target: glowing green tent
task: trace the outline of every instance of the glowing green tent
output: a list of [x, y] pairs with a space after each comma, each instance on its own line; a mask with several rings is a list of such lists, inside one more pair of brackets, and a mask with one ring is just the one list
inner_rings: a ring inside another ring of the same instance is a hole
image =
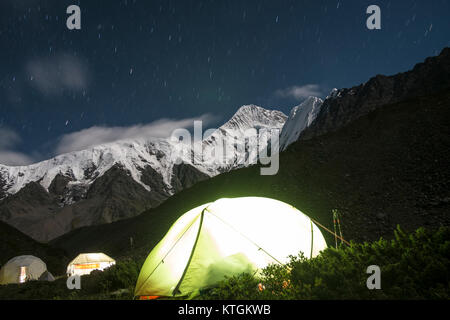
[[195, 296], [199, 290], [213, 286], [225, 277], [247, 272], [256, 272], [270, 264], [288, 262], [290, 254], [296, 256], [302, 251], [306, 257], [313, 257], [326, 248], [326, 243], [319, 229], [308, 217], [295, 208], [285, 203], [272, 199], [256, 197], [247, 197], [243, 198], [222, 199], [198, 207], [187, 212], [176, 221], [165, 236], [148, 256], [140, 272], [135, 291], [135, 296], [173, 296], [177, 297], [188, 296]]

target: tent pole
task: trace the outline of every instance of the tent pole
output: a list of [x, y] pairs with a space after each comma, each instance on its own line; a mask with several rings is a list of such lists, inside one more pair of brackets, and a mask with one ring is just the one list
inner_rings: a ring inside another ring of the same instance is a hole
[[310, 259], [312, 258], [313, 250], [313, 223], [311, 219], [310, 218], [311, 230], [311, 246], [310, 255]]
[[175, 296], [178, 292], [179, 294], [179, 288], [187, 272], [187, 270], [190, 264], [194, 254], [199, 238], [202, 226], [204, 215], [204, 213], [207, 208], [205, 208], [204, 210], [203, 208], [200, 218], [199, 227], [197, 235], [189, 258], [185, 268], [181, 277], [180, 278], [180, 279], [173, 291], [173, 296]]
[[351, 246], [351, 244], [347, 241], [341, 237], [339, 236], [335, 233], [334, 233], [323, 225], [321, 224], [316, 220], [312, 218], [310, 218], [314, 223], [322, 228], [328, 232], [341, 240], [346, 244], [349, 246]]
[[164, 264], [164, 259], [169, 255], [171, 251], [175, 246], [183, 237], [186, 233], [192, 226], [195, 222], [196, 222], [197, 218], [195, 218], [181, 236], [177, 240], [167, 253], [161, 260], [149, 275], [148, 275], [139, 288], [136, 292], [140, 291], [141, 288], [145, 285], [148, 280], [156, 270], [163, 262]]

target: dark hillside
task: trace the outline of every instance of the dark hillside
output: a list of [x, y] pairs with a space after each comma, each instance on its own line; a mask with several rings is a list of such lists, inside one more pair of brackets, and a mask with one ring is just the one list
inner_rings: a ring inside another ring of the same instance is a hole
[[21, 255], [33, 255], [38, 257], [45, 262], [49, 271], [54, 274], [64, 274], [69, 261], [64, 251], [60, 249], [56, 249], [46, 244], [42, 244], [36, 241], [14, 228], [3, 222], [0, 222], [0, 233], [1, 237], [0, 246], [0, 267], [13, 257]]

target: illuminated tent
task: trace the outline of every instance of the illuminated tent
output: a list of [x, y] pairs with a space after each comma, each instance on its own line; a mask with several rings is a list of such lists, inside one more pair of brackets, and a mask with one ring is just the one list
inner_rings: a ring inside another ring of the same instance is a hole
[[53, 281], [54, 278], [47, 270], [46, 264], [40, 259], [34, 256], [30, 255], [25, 255], [21, 256], [18, 256], [11, 259], [0, 269], [0, 284], [24, 283], [24, 282], [32, 280], [49, 281]]
[[198, 207], [187, 212], [176, 221], [165, 236], [150, 253], [141, 270], [135, 289], [135, 295], [143, 298], [160, 296], [193, 297], [202, 289], [214, 286], [226, 276], [238, 275], [244, 272], [256, 272], [270, 264], [288, 262], [290, 255], [297, 256], [301, 251], [308, 258], [316, 256], [327, 246], [323, 235], [311, 219], [295, 208], [285, 203], [273, 199], [253, 197], [222, 199]]
[[115, 260], [103, 253], [84, 253], [78, 255], [75, 259], [70, 262], [67, 268], [67, 272], [68, 276], [77, 275], [86, 275], [91, 273], [92, 271], [97, 270], [103, 271], [105, 269], [115, 264]]

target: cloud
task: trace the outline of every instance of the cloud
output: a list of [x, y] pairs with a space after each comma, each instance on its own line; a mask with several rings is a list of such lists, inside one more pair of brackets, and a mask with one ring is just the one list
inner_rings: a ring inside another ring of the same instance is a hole
[[16, 146], [21, 143], [22, 140], [18, 134], [12, 130], [5, 128], [0, 128], [0, 164], [11, 166], [15, 166], [26, 165], [33, 163], [33, 159], [25, 154], [12, 150]]
[[[214, 122], [218, 119], [210, 114], [206, 114], [199, 117], [193, 118], [188, 118], [176, 120], [172, 119], [161, 119], [144, 125], [140, 124], [126, 127], [117, 127], [95, 126], [75, 132], [61, 136], [54, 152], [58, 154], [81, 150], [101, 144], [130, 139], [163, 138], [169, 137], [175, 129], [179, 129], [183, 128], [188, 129], [193, 127], [194, 121], [202, 121], [203, 128], [204, 127]], [[22, 141], [21, 137], [13, 130], [6, 128], [0, 128], [0, 164], [11, 166], [18, 166], [32, 164], [41, 156], [35, 153], [31, 156], [25, 154], [14, 150]]]
[[4, 128], [0, 128], [0, 150], [3, 149], [9, 148], [21, 142], [21, 138], [20, 137], [17, 133], [12, 130]]
[[33, 86], [45, 95], [61, 95], [65, 90], [74, 91], [80, 91], [86, 89], [89, 81], [89, 74], [87, 66], [78, 57], [62, 54], [64, 55], [58, 55], [52, 58], [42, 58], [33, 60], [28, 63], [26, 67], [26, 71], [28, 78]]
[[32, 158], [22, 153], [11, 151], [0, 150], [0, 164], [6, 165], [9, 166], [20, 166], [32, 164], [34, 162]]
[[293, 98], [297, 100], [301, 100], [302, 99], [307, 98], [310, 96], [315, 96], [317, 97], [322, 95], [321, 89], [319, 85], [315, 84], [306, 84], [308, 85], [298, 86], [292, 86], [284, 89], [280, 89], [275, 92], [276, 95], [283, 98]]
[[165, 138], [170, 136], [175, 129], [184, 128], [192, 128], [195, 120], [201, 120], [204, 126], [209, 124], [216, 120], [214, 116], [206, 114], [196, 118], [189, 118], [177, 120], [169, 119], [162, 119], [143, 125], [140, 124], [127, 127], [113, 127], [95, 126], [68, 134], [62, 136], [55, 150], [57, 154], [60, 154], [69, 152], [82, 150], [96, 145], [113, 142], [121, 140], [145, 138]]

